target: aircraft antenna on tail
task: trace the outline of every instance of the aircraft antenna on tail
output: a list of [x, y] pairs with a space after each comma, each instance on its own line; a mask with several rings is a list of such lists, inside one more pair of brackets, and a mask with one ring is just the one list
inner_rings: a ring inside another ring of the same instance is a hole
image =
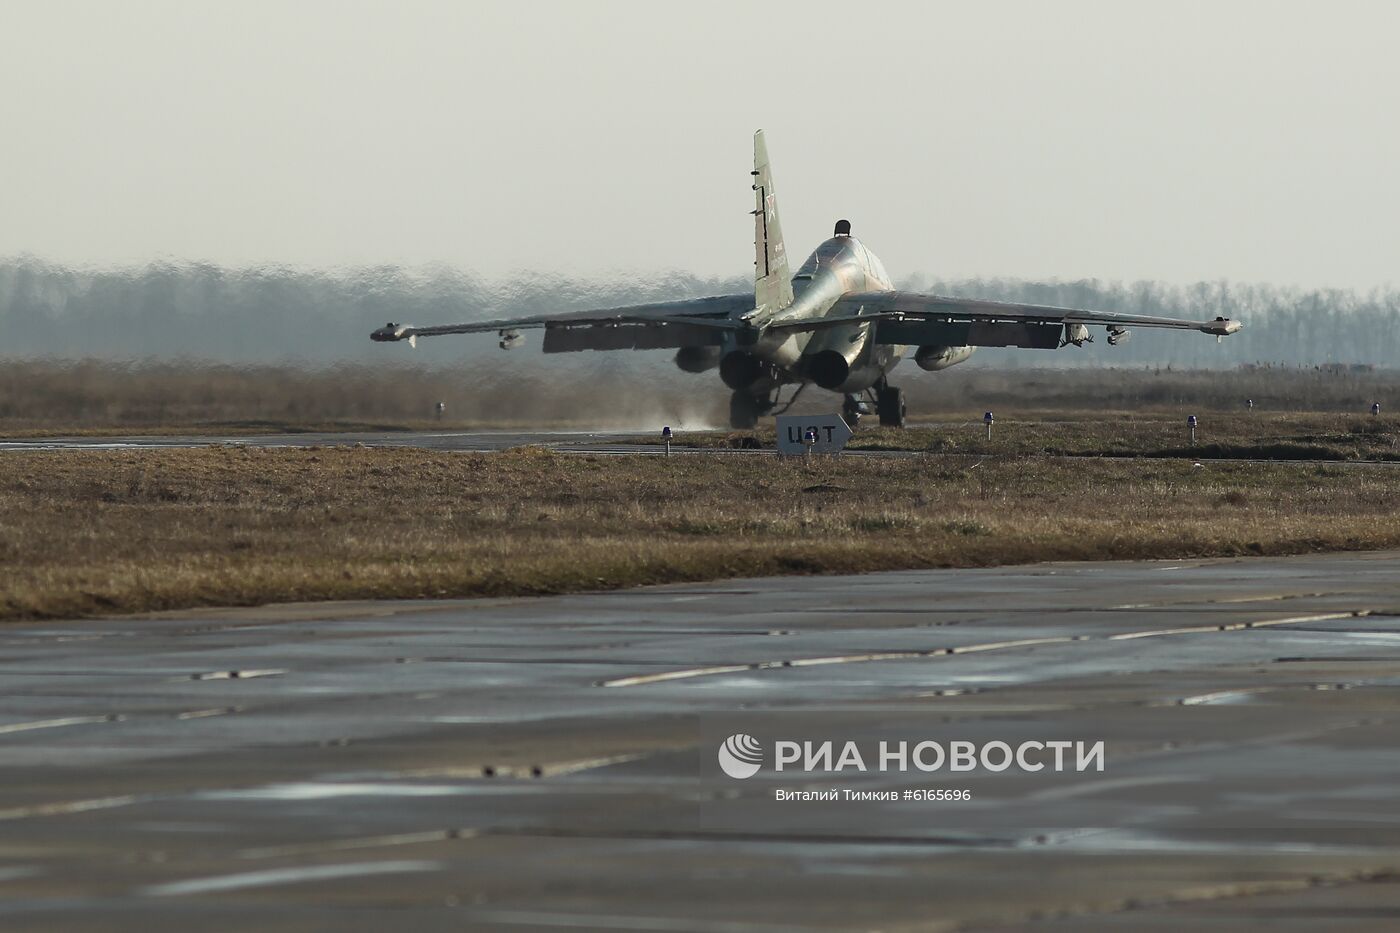
[[755, 281], [755, 307], [765, 316], [781, 311], [793, 302], [793, 292], [781, 229], [772, 175], [763, 130], [758, 130], [754, 138], [754, 153], [753, 188], [755, 195]]

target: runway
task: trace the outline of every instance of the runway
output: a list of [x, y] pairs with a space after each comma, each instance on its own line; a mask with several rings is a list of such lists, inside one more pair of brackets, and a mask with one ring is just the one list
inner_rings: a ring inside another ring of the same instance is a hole
[[[382, 432], [340, 432], [252, 435], [217, 435], [62, 437], [0, 441], [0, 452], [46, 450], [61, 451], [195, 448], [216, 445], [243, 446], [264, 448], [371, 447], [404, 447], [443, 452], [498, 452], [521, 446], [540, 446], [562, 453], [597, 456], [663, 455], [665, 449], [657, 444], [638, 443], [647, 435], [631, 432], [559, 431], [518, 432], [512, 431], [481, 431], [405, 432], [388, 431]], [[1239, 458], [1212, 458], [1212, 463], [1280, 463], [1311, 464], [1350, 468], [1398, 468], [1400, 461], [1372, 460], [1263, 460]], [[777, 456], [773, 448], [684, 447], [675, 444], [670, 453], [679, 456]], [[850, 449], [840, 452], [842, 457], [911, 458], [926, 456], [928, 452], [916, 450]], [[984, 459], [995, 454], [943, 453], [939, 456]], [[1139, 458], [1093, 456], [1098, 460], [1130, 460]], [[1079, 458], [1058, 453], [1054, 459]]]
[[[544, 447], [562, 453], [597, 456], [663, 455], [664, 447], [646, 442], [649, 433], [617, 431], [501, 431], [410, 431], [283, 433], [262, 435], [147, 435], [70, 437], [0, 440], [0, 452], [47, 450], [53, 451], [183, 449], [221, 445], [266, 448], [376, 447], [404, 447], [440, 452], [493, 453], [524, 446]], [[1212, 463], [1284, 463], [1325, 465], [1330, 467], [1395, 469], [1400, 466], [1400, 460], [1317, 460], [1303, 459], [1271, 460], [1212, 457]], [[670, 452], [677, 456], [777, 456], [774, 448], [687, 447], [675, 444]], [[839, 456], [874, 458], [915, 458], [929, 455], [921, 450], [846, 449]], [[1132, 460], [1136, 457], [1054, 454], [1053, 459]], [[998, 454], [942, 453], [938, 456], [984, 459]]]
[[387, 447], [406, 447], [449, 452], [486, 452], [531, 445], [565, 448], [617, 445], [637, 437], [637, 433], [573, 431], [452, 431], [430, 432], [382, 431], [364, 432], [283, 433], [260, 435], [132, 435], [0, 440], [0, 450], [50, 450], [187, 448], [219, 445], [276, 448], [300, 448], [346, 446]]
[[[550, 431], [529, 432], [501, 431], [444, 432], [342, 432], [254, 435], [217, 435], [62, 437], [0, 441], [0, 452], [46, 450], [52, 451], [182, 449], [219, 445], [267, 448], [372, 447], [419, 449], [440, 452], [492, 453], [524, 446], [545, 447], [558, 452], [591, 455], [663, 455], [663, 446], [638, 442], [646, 437], [638, 432]], [[714, 455], [775, 456], [774, 448], [686, 447], [674, 444], [672, 455]], [[882, 450], [849, 450], [843, 456], [912, 457], [923, 455], [920, 451]]]
[[[7, 930], [378, 929], [879, 930], [1392, 930], [1400, 921], [1400, 715], [1400, 552], [1262, 559], [1082, 564], [732, 581], [550, 598], [296, 605], [0, 628], [0, 926]], [[717, 771], [717, 737], [746, 732], [764, 743], [806, 731], [856, 738], [1103, 741], [1103, 771], [777, 773], [771, 754], [754, 777], [736, 780]], [[882, 799], [778, 802], [775, 791], [864, 791]], [[909, 800], [904, 790], [971, 789], [971, 800]]]

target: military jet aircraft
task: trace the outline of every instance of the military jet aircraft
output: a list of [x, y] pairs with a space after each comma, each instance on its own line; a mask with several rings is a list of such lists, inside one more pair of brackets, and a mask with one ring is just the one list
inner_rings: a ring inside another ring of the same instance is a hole
[[[889, 384], [888, 374], [911, 349], [919, 367], [934, 372], [967, 360], [978, 346], [1053, 349], [1092, 341], [1089, 326], [1105, 326], [1109, 344], [1124, 343], [1132, 326], [1196, 330], [1221, 337], [1238, 331], [1241, 323], [1221, 317], [1206, 322], [945, 297], [896, 291], [881, 261], [852, 235], [849, 221], [837, 221], [833, 237], [820, 244], [792, 276], [789, 270], [766, 143], [761, 129], [754, 137], [755, 288], [749, 293], [559, 314], [422, 327], [390, 323], [372, 333], [374, 341], [400, 341], [447, 334], [497, 332], [503, 350], [521, 345], [524, 328], [543, 328], [543, 352], [674, 348], [676, 364], [685, 372], [700, 373], [717, 368], [724, 384], [731, 389], [730, 423], [733, 428], [752, 428], [761, 416], [782, 412], [808, 384], [844, 395], [843, 414], [851, 426], [873, 406], [882, 425], [903, 427], [907, 411], [901, 390]], [[785, 387], [792, 387], [786, 402], [780, 397]]]

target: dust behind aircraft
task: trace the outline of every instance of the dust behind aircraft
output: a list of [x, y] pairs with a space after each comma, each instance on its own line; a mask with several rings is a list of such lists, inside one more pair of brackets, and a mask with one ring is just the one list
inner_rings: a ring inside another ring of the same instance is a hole
[[543, 352], [675, 348], [678, 367], [697, 374], [715, 368], [731, 391], [730, 422], [734, 428], [752, 428], [761, 416], [784, 411], [809, 384], [844, 395], [843, 414], [851, 425], [873, 407], [882, 425], [904, 426], [906, 411], [902, 390], [889, 384], [889, 373], [911, 349], [920, 368], [934, 372], [967, 360], [978, 346], [1053, 349], [1092, 341], [1089, 325], [1104, 325], [1110, 345], [1125, 342], [1131, 326], [1197, 330], [1220, 337], [1239, 331], [1241, 323], [1221, 317], [1205, 322], [955, 298], [896, 291], [881, 261], [852, 235], [849, 221], [837, 221], [833, 237], [820, 244], [794, 274], [790, 273], [764, 134], [756, 132], [752, 190], [755, 194], [755, 289], [749, 293], [572, 313], [424, 327], [391, 323], [371, 333], [375, 341], [415, 340], [419, 337], [497, 331], [502, 349], [521, 345], [523, 328], [544, 328]]

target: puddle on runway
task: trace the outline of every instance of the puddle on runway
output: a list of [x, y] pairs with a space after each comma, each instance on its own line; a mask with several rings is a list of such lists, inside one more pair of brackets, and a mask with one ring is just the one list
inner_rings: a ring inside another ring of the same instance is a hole
[[314, 866], [247, 872], [153, 885], [142, 889], [141, 893], [150, 896], [172, 896], [193, 895], [268, 886], [386, 874], [435, 871], [444, 867], [442, 862], [418, 860], [398, 860], [364, 863]]
[[453, 784], [355, 783], [298, 782], [294, 783], [273, 784], [254, 788], [205, 791], [194, 795], [197, 800], [248, 800], [303, 801], [334, 799], [344, 797], [434, 797], [474, 794], [479, 790], [472, 786]]

